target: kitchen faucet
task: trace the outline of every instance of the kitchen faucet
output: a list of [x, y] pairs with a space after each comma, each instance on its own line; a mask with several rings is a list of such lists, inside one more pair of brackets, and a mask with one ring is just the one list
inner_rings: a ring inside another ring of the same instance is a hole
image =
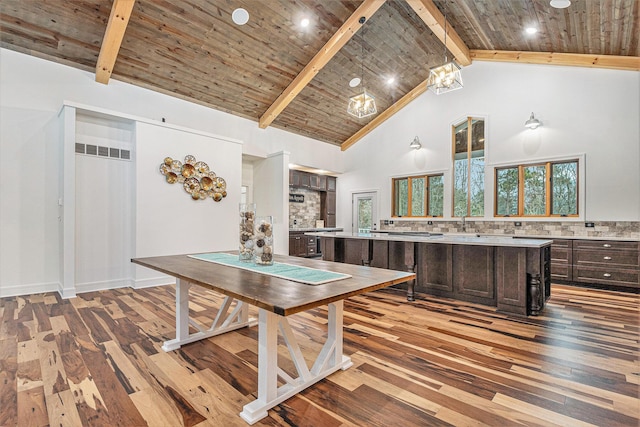
[[461, 218], [462, 226], [462, 231], [465, 232], [466, 232], [466, 216], [462, 216]]

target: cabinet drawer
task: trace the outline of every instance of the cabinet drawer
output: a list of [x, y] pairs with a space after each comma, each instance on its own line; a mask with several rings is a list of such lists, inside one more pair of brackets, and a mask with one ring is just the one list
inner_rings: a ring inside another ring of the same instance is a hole
[[639, 242], [619, 241], [595, 240], [575, 240], [573, 244], [574, 249], [598, 249], [621, 250], [639, 250]]
[[605, 268], [594, 268], [574, 266], [573, 271], [573, 280], [577, 282], [586, 282], [627, 286], [639, 287], [639, 281], [640, 273], [636, 270], [607, 269]]
[[315, 246], [313, 247], [308, 247], [307, 252], [307, 253], [309, 256], [317, 254], [316, 253], [316, 248]]
[[305, 236], [305, 237], [307, 240], [307, 244], [311, 246], [312, 245], [316, 245], [316, 237], [314, 236]]
[[574, 264], [579, 266], [582, 264], [591, 264], [601, 266], [610, 266], [618, 268], [637, 268], [639, 264], [638, 250], [628, 250], [624, 251], [620, 250], [589, 250], [583, 249], [575, 251], [575, 255]]
[[572, 266], [566, 263], [559, 263], [551, 262], [551, 278], [553, 279], [568, 280], [572, 280]]
[[557, 263], [571, 263], [571, 258], [572, 252], [571, 248], [563, 247], [557, 247], [554, 243], [551, 247], [551, 258], [552, 262]]

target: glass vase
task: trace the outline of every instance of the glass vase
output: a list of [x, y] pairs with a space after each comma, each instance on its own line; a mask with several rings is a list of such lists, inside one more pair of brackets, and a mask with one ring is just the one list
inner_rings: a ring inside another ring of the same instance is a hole
[[258, 265], [272, 265], [274, 261], [273, 258], [274, 257], [273, 246], [274, 239], [273, 232], [273, 216], [261, 216], [256, 218], [254, 232], [254, 262]]
[[253, 260], [254, 240], [253, 236], [255, 220], [256, 206], [254, 203], [241, 203], [239, 206], [239, 214], [240, 218], [239, 227], [239, 260], [245, 262], [249, 262]]

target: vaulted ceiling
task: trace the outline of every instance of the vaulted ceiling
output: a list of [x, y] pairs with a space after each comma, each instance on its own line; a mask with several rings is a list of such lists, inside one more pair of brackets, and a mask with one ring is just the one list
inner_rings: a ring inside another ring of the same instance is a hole
[[[271, 126], [337, 145], [345, 149], [425, 91], [429, 68], [444, 63], [444, 33], [446, 27], [449, 52], [462, 66], [478, 60], [491, 60], [640, 70], [640, 0], [573, 0], [567, 9], [552, 8], [547, 0], [259, 0], [37, 0], [3, 0], [0, 4], [0, 46], [97, 73], [97, 80], [106, 83], [112, 78], [192, 101], [258, 122], [261, 127]], [[376, 98], [378, 114], [360, 120], [346, 113], [348, 98], [361, 91], [362, 86], [350, 88], [350, 79], [363, 76], [366, 89]], [[235, 25], [231, 15], [236, 8], [246, 8], [251, 19], [244, 25]], [[535, 35], [525, 34], [526, 26], [539, 29]], [[311, 23], [304, 29], [299, 23], [305, 16]], [[361, 16], [368, 18], [362, 26], [358, 21]]]

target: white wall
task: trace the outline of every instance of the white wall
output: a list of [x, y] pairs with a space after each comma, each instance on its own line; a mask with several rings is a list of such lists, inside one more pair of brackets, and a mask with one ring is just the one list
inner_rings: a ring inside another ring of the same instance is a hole
[[274, 253], [288, 255], [289, 208], [288, 202], [289, 184], [288, 177], [289, 152], [281, 152], [270, 155], [265, 159], [254, 162], [253, 173], [254, 190], [253, 194], [257, 216], [273, 216], [274, 225]]
[[[107, 85], [95, 83], [94, 74], [4, 49], [0, 49], [0, 296], [59, 290], [61, 269], [59, 258], [62, 248], [59, 226], [62, 210], [58, 205], [58, 196], [61, 192], [62, 158], [60, 148], [62, 121], [58, 115], [65, 101], [159, 121], [164, 117], [167, 123], [232, 139], [243, 141], [242, 153], [262, 157], [282, 151], [290, 152], [292, 162], [338, 171], [342, 170], [340, 148], [272, 128], [260, 130], [257, 123], [175, 98], [114, 80]], [[237, 168], [238, 178], [230, 183], [230, 194], [240, 193], [241, 158], [238, 162], [230, 164]], [[181, 141], [177, 139], [168, 144], [180, 152]], [[155, 158], [148, 160], [154, 164], [160, 160]]]
[[[640, 221], [640, 131], [638, 122], [640, 115], [640, 76], [638, 72], [551, 66], [478, 62], [463, 69], [464, 89], [437, 96], [428, 91], [345, 152], [344, 167], [347, 172], [339, 177], [338, 225], [350, 230], [351, 206], [351, 192], [380, 188], [380, 219], [390, 218], [391, 212], [391, 176], [451, 170], [451, 124], [469, 115], [487, 116], [487, 164], [527, 162], [536, 159], [584, 154], [586, 159], [586, 215], [582, 220], [597, 221]], [[543, 126], [534, 131], [525, 129], [523, 125], [532, 111], [543, 122]], [[451, 184], [448, 179], [445, 183], [446, 195], [445, 217], [451, 217]], [[409, 148], [409, 144], [416, 134], [424, 147], [417, 152]], [[486, 218], [493, 218], [491, 199], [487, 201]], [[492, 171], [487, 169], [487, 178], [492, 180]]]
[[[237, 226], [228, 226], [237, 223], [240, 198], [242, 151], [242, 145], [200, 134], [167, 128], [161, 125], [137, 122], [136, 127], [136, 180], [137, 184], [136, 201], [136, 240], [135, 257], [141, 257], [228, 250], [237, 250], [238, 232]], [[169, 157], [182, 161], [187, 154], [195, 156], [197, 161], [203, 161], [220, 177], [225, 178], [228, 190], [228, 196], [217, 203], [211, 198], [195, 201], [185, 192], [180, 183], [169, 184], [157, 170], [164, 158]], [[166, 277], [148, 269], [136, 266], [136, 287], [167, 283]]]

